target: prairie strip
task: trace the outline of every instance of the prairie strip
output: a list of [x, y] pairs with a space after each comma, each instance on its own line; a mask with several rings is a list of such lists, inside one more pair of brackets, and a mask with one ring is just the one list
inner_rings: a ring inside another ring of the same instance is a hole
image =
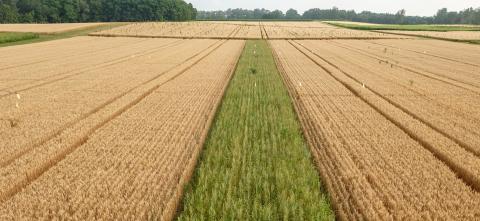
[[189, 186], [183, 204], [183, 210], [179, 215], [178, 220], [217, 220], [221, 219], [242, 220], [333, 220], [334, 216], [311, 160], [311, 156], [304, 141], [289, 97], [276, 68], [269, 46], [265, 41], [248, 41], [238, 65], [237, 70], [227, 91], [205, 146], [195, 177]]
[[30, 33], [22, 33], [12, 32], [6, 33], [0, 32], [0, 45], [6, 43], [14, 42], [38, 38], [39, 36], [38, 34]]

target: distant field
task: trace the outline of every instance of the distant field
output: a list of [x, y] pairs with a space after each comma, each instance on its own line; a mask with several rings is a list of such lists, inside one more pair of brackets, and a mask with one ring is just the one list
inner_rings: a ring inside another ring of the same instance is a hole
[[220, 38], [235, 39], [316, 39], [369, 39], [402, 38], [409, 38], [407, 37], [382, 33], [378, 33], [340, 28], [325, 24], [321, 22], [271, 22], [219, 21], [214, 22], [164, 22], [142, 23], [137, 23], [99, 32], [92, 34], [94, 36], [115, 37], [133, 37], [156, 38], [184, 38], [188, 39], [195, 38], [220, 39]]
[[447, 40], [460, 41], [466, 41], [474, 43], [480, 41], [480, 31], [450, 31], [446, 32], [426, 31], [381, 31], [384, 33], [388, 33], [404, 35], [412, 36], [425, 37], [439, 39]]
[[0, 24], [0, 32], [28, 32], [32, 33], [51, 34], [69, 31], [101, 25], [106, 23], [61, 23], [57, 24]]
[[391, 30], [414, 31], [433, 31], [438, 32], [459, 31], [480, 31], [480, 26], [455, 25], [408, 25], [386, 24], [371, 24], [367, 23], [345, 22], [325, 22], [325, 23], [340, 27], [352, 29], [363, 30]]
[[[35, 43], [47, 41], [56, 40], [78, 36], [82, 36], [94, 32], [96, 32], [124, 25], [127, 23], [104, 23], [102, 24], [98, 23], [98, 25], [94, 25], [86, 26], [61, 32], [41, 33], [33, 33], [11, 32], [0, 32], [0, 40], [3, 36], [1, 35], [10, 36], [5, 38], [11, 40], [5, 41], [0, 41], [0, 47], [4, 47], [9, 46], [25, 44]], [[46, 27], [52, 25], [57, 28], [50, 28], [50, 30], [60, 30], [59, 27], [67, 27], [72, 24], [42, 24], [39, 26], [34, 25], [30, 24], [24, 24], [6, 25], [0, 24], [0, 31], [3, 26], [3, 30], [19, 30], [46, 31]], [[31, 28], [33, 25], [36, 29]], [[9, 29], [6, 27], [10, 27]]]
[[377, 33], [391, 34], [395, 34], [404, 36], [419, 37], [423, 37], [444, 40], [464, 42], [471, 43], [480, 43], [480, 26], [468, 25], [396, 25], [380, 24], [376, 24], [353, 22], [324, 22], [335, 26], [358, 30], [373, 31]]
[[39, 38], [39, 36], [38, 34], [30, 33], [10, 33], [6, 32], [8, 33], [0, 33], [0, 44], [5, 43], [13, 42], [31, 39]]

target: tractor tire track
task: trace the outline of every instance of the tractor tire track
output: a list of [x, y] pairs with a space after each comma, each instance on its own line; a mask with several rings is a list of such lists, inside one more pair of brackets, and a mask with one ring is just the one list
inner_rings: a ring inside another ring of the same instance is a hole
[[261, 36], [262, 41], [264, 39], [265, 39], [264, 33], [262, 29], [262, 27], [260, 23], [260, 21], [258, 26], [260, 30]]
[[268, 32], [267, 32], [264, 24], [261, 25], [263, 26], [261, 26], [265, 34], [265, 38], [266, 40], [270, 39]]

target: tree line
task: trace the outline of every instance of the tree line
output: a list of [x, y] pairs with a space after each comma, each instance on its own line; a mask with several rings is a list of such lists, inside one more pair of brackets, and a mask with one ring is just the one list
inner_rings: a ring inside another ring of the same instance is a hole
[[480, 8], [469, 8], [459, 12], [449, 11], [445, 8], [441, 9], [433, 16], [406, 16], [406, 11], [402, 9], [395, 13], [376, 13], [368, 11], [363, 11], [358, 13], [353, 10], [341, 10], [334, 7], [331, 9], [322, 9], [316, 8], [305, 11], [303, 14], [299, 14], [297, 10], [293, 9], [289, 9], [285, 13], [279, 10], [272, 11], [264, 9], [256, 9], [252, 10], [242, 9], [229, 9], [225, 11], [199, 11], [197, 15], [197, 20], [260, 20], [264, 19], [283, 20], [341, 20], [372, 23], [389, 24], [480, 24]]
[[121, 22], [134, 21], [179, 21], [192, 20], [196, 18], [197, 11], [192, 4], [188, 4], [182, 0], [0, 0], [0, 23], [58, 23], [81, 22], [112, 22], [117, 21]]

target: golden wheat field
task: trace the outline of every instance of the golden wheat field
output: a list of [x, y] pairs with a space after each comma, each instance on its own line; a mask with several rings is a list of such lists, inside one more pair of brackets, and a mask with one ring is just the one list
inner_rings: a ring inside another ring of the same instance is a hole
[[[195, 169], [203, 160], [201, 154], [224, 95], [236, 70], [239, 59], [248, 56], [244, 66], [248, 88], [233, 92], [231, 105], [241, 113], [253, 105], [264, 113], [263, 103], [272, 102], [270, 111], [280, 111], [274, 98], [254, 99], [260, 70], [256, 44], [244, 55], [246, 39], [265, 39], [273, 55], [268, 61], [278, 69], [286, 97], [292, 102], [306, 142], [305, 150], [311, 153], [311, 167], [325, 189], [337, 220], [480, 220], [480, 46], [476, 45], [368, 31], [340, 28], [320, 22], [268, 22], [218, 21], [213, 22], [156, 22], [134, 23], [77, 37], [0, 48], [0, 220], [174, 220], [181, 211], [185, 188], [195, 175]], [[57, 25], [0, 25], [0, 31], [55, 33], [84, 27], [92, 24], [61, 24]], [[222, 157], [214, 160], [236, 162], [240, 171], [250, 168], [241, 151], [249, 151], [246, 147], [231, 154], [236, 158]], [[263, 191], [290, 199], [288, 193], [279, 193], [266, 183], [254, 190], [260, 197], [251, 200], [258, 204], [266, 197]], [[229, 143], [240, 144], [254, 138], [246, 137], [250, 128], [246, 127], [241, 141], [236, 134], [223, 134], [234, 139]], [[261, 129], [266, 135], [271, 130], [279, 130], [278, 136], [286, 135], [284, 124]], [[238, 182], [243, 178], [233, 176], [232, 181], [215, 180], [223, 185]], [[248, 119], [249, 123], [261, 124], [262, 119]], [[261, 158], [270, 159], [266, 147]], [[229, 112], [222, 117], [238, 118]], [[281, 113], [271, 113], [270, 118], [279, 117]], [[213, 214], [223, 209], [209, 208]], [[234, 150], [229, 146], [223, 147], [226, 152]], [[273, 144], [259, 142], [259, 147]], [[274, 183], [283, 177], [268, 180]], [[224, 131], [221, 124], [216, 131]], [[272, 171], [262, 170], [265, 175]]]
[[480, 98], [480, 76], [478, 65], [446, 54], [456, 47], [466, 47], [471, 51], [462, 51], [473, 59], [479, 59], [480, 47], [429, 40], [378, 40], [370, 41], [348, 40], [328, 41], [272, 41], [272, 46], [279, 66], [293, 99], [315, 158], [332, 198], [339, 218], [343, 220], [422, 220], [426, 219], [469, 220], [477, 218], [480, 211], [480, 164], [479, 151], [480, 137], [477, 130], [480, 126], [478, 111]]
[[242, 39], [334, 39], [338, 38], [355, 39], [361, 39], [408, 38], [410, 37], [388, 34], [362, 31], [339, 28], [320, 22], [184, 22], [180, 23], [170, 22], [165, 23], [155, 22], [151, 23], [136, 23], [90, 34], [94, 36], [153, 37], [176, 38], [215, 38]]
[[101, 25], [106, 23], [61, 23], [57, 24], [0, 24], [0, 32], [29, 32], [36, 33], [51, 34], [63, 32], [70, 31], [78, 29], [87, 28]]
[[[77, 37], [65, 40], [2, 49], [3, 54], [8, 51], [12, 56], [2, 58], [1, 73], [2, 91], [15, 91], [15, 94], [6, 92], [1, 95], [2, 123], [1, 131], [0, 208], [0, 220], [28, 219], [46, 219], [66, 217], [79, 220], [106, 219], [127, 220], [138, 219], [167, 218], [175, 214], [183, 186], [191, 174], [214, 113], [233, 71], [243, 45], [244, 41], [209, 40], [155, 39]], [[26, 49], [31, 53], [24, 57]], [[19, 102], [19, 108], [15, 108], [15, 102]]]
[[410, 35], [439, 38], [443, 39], [462, 40], [480, 40], [480, 31], [450, 31], [446, 32], [424, 31], [383, 31], [381, 32], [386, 33], [397, 34]]

